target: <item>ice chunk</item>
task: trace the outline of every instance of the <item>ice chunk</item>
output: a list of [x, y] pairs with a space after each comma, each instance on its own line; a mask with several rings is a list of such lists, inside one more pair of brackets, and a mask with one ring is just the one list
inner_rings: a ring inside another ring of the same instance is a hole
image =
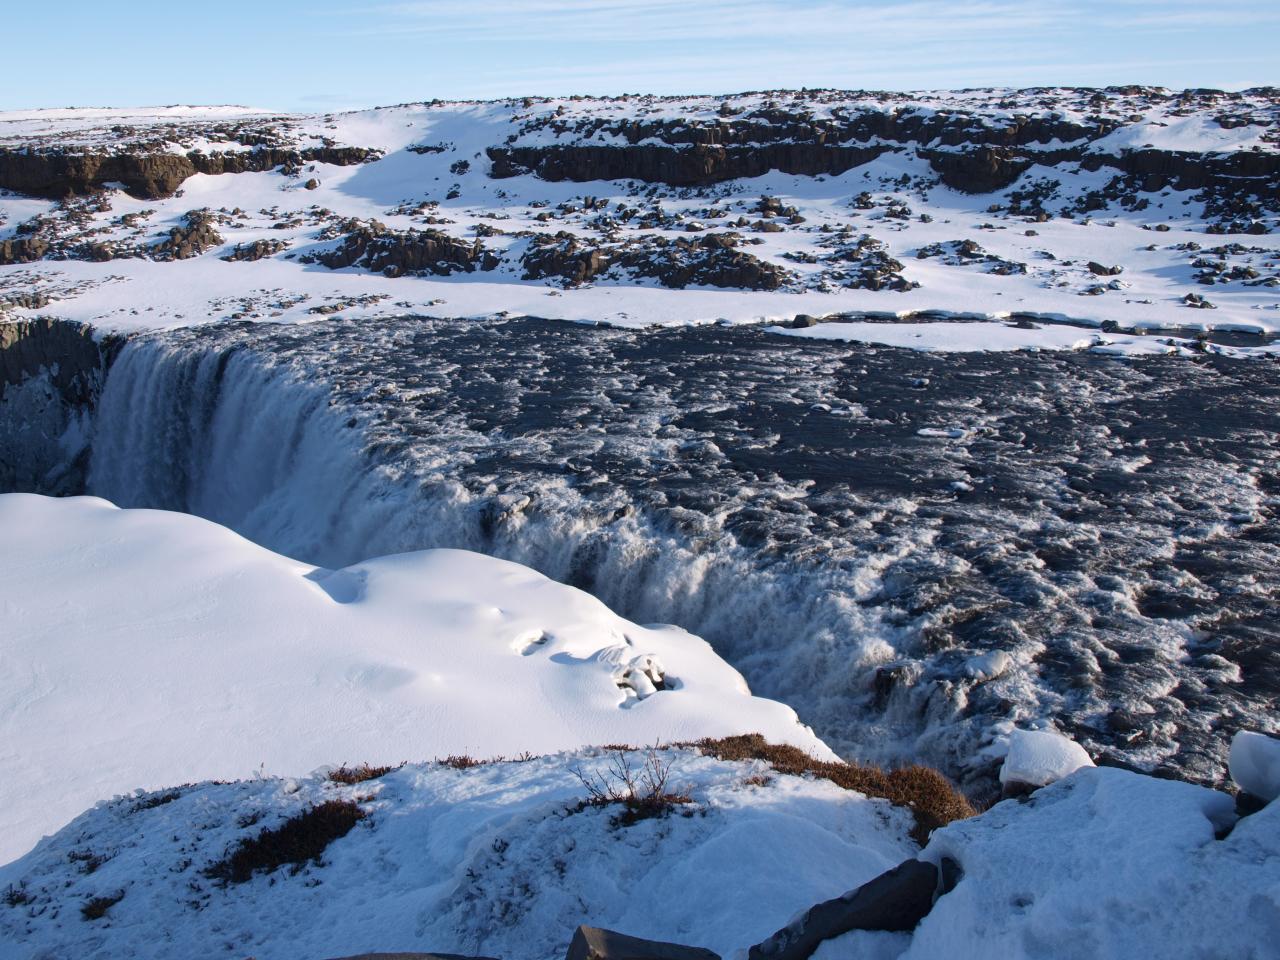
[[1232, 740], [1229, 759], [1229, 771], [1232, 778], [1241, 789], [1268, 802], [1280, 797], [1280, 739], [1251, 731], [1238, 731]]
[[1006, 672], [1012, 664], [1012, 660], [1008, 653], [996, 650], [970, 658], [964, 666], [964, 672], [966, 676], [980, 682], [990, 680], [1000, 676]]
[[1068, 738], [1053, 731], [1037, 730], [1014, 730], [1010, 735], [1008, 753], [1000, 772], [1000, 783], [1023, 783], [1038, 787], [1052, 783], [1083, 767], [1093, 767], [1093, 762], [1083, 748]]

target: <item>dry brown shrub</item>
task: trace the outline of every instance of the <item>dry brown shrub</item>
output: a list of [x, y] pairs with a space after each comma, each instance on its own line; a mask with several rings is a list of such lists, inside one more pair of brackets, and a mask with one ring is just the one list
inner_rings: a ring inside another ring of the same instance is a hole
[[403, 764], [395, 766], [374, 766], [366, 763], [358, 766], [349, 767], [345, 764], [328, 774], [328, 779], [333, 782], [346, 785], [351, 785], [379, 778], [399, 768]]
[[913, 766], [887, 772], [875, 766], [819, 760], [795, 746], [771, 744], [757, 733], [715, 739], [708, 738], [685, 745], [696, 747], [705, 754], [727, 761], [759, 760], [769, 763], [778, 773], [802, 776], [807, 774], [829, 780], [842, 788], [885, 799], [896, 805], [909, 808], [915, 816], [916, 826], [911, 835], [923, 845], [933, 830], [953, 820], [974, 816], [976, 811], [967, 799], [938, 771], [923, 766]]
[[298, 871], [309, 861], [318, 860], [331, 842], [345, 835], [366, 815], [356, 802], [346, 800], [330, 800], [310, 808], [273, 829], [263, 829], [256, 837], [243, 839], [225, 858], [206, 869], [206, 876], [229, 883], [241, 883], [249, 880], [259, 871], [270, 872], [288, 864]]

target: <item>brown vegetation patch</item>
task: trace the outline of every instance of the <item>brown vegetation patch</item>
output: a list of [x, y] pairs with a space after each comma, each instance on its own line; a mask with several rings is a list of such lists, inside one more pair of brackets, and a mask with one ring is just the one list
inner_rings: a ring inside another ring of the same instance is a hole
[[492, 762], [501, 762], [502, 758], [498, 758], [492, 761], [480, 760], [468, 755], [450, 755], [442, 759], [436, 761], [445, 766], [460, 770], [468, 769], [483, 765]]
[[296, 872], [309, 861], [318, 860], [331, 842], [347, 834], [366, 815], [356, 802], [332, 800], [313, 807], [272, 829], [263, 829], [256, 837], [242, 840], [224, 859], [210, 866], [205, 872], [208, 877], [230, 883], [247, 882], [256, 872], [270, 872], [288, 864]]
[[399, 768], [403, 764], [395, 766], [376, 766], [365, 763], [357, 766], [349, 767], [345, 764], [329, 773], [328, 778], [332, 782], [347, 785], [351, 785], [379, 778]]
[[915, 816], [916, 826], [912, 833], [913, 838], [922, 845], [934, 830], [954, 820], [972, 817], [977, 812], [966, 797], [956, 789], [944, 775], [933, 769], [921, 766], [911, 766], [889, 771], [866, 765], [818, 760], [795, 746], [770, 744], [758, 733], [715, 739], [705, 739], [685, 745], [696, 747], [705, 754], [727, 761], [758, 760], [767, 762], [779, 773], [801, 776], [807, 774], [829, 780], [842, 788], [885, 799], [896, 805], [909, 808]]
[[641, 820], [665, 817], [677, 807], [693, 803], [692, 797], [682, 790], [668, 789], [669, 772], [673, 761], [669, 758], [664, 762], [655, 748], [649, 748], [639, 766], [634, 768], [625, 750], [616, 750], [605, 772], [588, 774], [579, 767], [572, 769], [587, 790], [588, 798], [579, 804], [578, 809], [619, 805], [624, 809], [613, 820], [614, 825], [629, 826]]
[[94, 897], [81, 906], [82, 918], [87, 921], [94, 921], [102, 918], [110, 908], [124, 898], [124, 892], [121, 891], [115, 895]]

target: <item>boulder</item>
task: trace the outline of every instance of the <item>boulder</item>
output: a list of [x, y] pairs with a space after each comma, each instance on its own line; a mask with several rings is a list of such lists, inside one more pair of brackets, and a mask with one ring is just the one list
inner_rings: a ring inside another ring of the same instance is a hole
[[577, 927], [565, 960], [719, 960], [719, 956], [708, 949], [639, 938], [604, 929], [585, 926]]
[[1115, 276], [1123, 273], [1123, 267], [1118, 265], [1111, 266], [1109, 267], [1095, 261], [1091, 261], [1086, 265], [1090, 272], [1098, 276]]
[[[935, 865], [921, 860], [909, 860], [856, 889], [836, 898], [820, 903], [761, 943], [750, 948], [747, 960], [807, 960], [822, 942], [855, 930], [898, 932], [911, 931], [930, 910], [943, 878]], [[949, 869], [949, 887], [955, 884], [954, 869]]]

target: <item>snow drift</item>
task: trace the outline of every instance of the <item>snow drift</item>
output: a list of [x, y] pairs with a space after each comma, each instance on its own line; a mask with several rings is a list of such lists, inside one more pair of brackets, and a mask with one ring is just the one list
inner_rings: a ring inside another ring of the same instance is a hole
[[331, 572], [286, 559], [202, 519], [157, 511], [123, 511], [95, 498], [53, 499], [17, 494], [0, 497], [0, 525], [7, 543], [0, 565], [0, 754], [9, 773], [0, 784], [0, 809], [6, 810], [0, 860], [8, 860], [94, 802], [132, 789], [263, 772], [299, 775], [325, 764], [419, 760], [459, 753], [482, 757], [552, 752], [595, 743], [648, 743], [752, 732], [832, 758], [831, 752], [784, 705], [750, 696], [744, 680], [701, 640], [676, 627], [631, 624], [582, 591], [557, 584], [517, 564], [456, 550], [439, 550], [379, 558]]

